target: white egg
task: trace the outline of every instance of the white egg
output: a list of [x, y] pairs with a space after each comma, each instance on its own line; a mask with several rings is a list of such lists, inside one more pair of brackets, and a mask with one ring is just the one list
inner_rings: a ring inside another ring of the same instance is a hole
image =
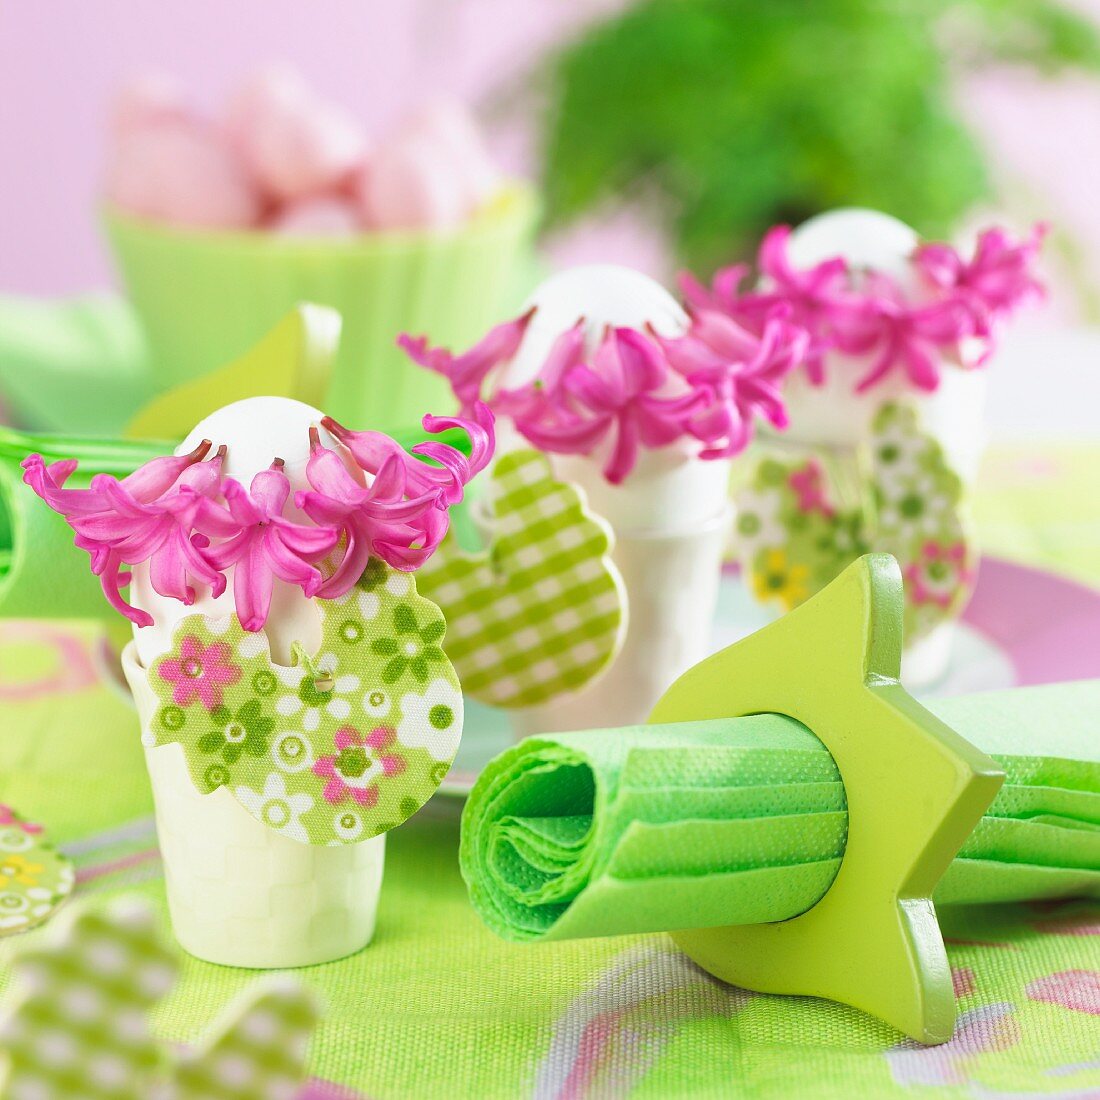
[[[302, 519], [293, 502], [294, 492], [308, 488], [305, 471], [310, 452], [309, 431], [324, 415], [321, 411], [289, 398], [262, 396], [237, 401], [218, 410], [199, 423], [176, 449], [176, 454], [188, 453], [204, 439], [211, 440], [215, 448], [224, 443], [228, 448], [221, 472], [248, 487], [254, 474], [269, 468], [274, 458], [281, 458], [292, 490], [286, 513], [289, 518]], [[227, 574], [227, 590], [216, 600], [204, 589], [190, 607], [155, 592], [150, 584], [147, 564], [134, 567], [129, 601], [153, 616], [154, 625], [133, 630], [138, 657], [145, 667], [172, 648], [173, 633], [180, 619], [192, 614], [231, 615], [234, 609], [232, 570]], [[276, 579], [266, 630], [276, 661], [289, 662], [291, 642], [298, 641], [313, 649], [320, 641], [319, 619], [313, 603], [296, 587]], [[326, 432], [320, 428], [321, 443], [343, 453], [343, 448]]]
[[671, 294], [656, 281], [633, 269], [610, 263], [574, 267], [552, 275], [535, 290], [525, 305], [538, 307], [517, 353], [501, 375], [501, 384], [510, 387], [526, 384], [537, 376], [556, 338], [583, 317], [586, 323], [586, 344], [588, 352], [594, 350], [608, 324], [643, 329], [648, 324], [663, 336], [676, 336], [683, 332], [687, 324], [687, 316]]
[[818, 215], [802, 223], [791, 235], [788, 252], [791, 263], [797, 268], [809, 268], [834, 257], [843, 256], [854, 270], [878, 270], [892, 277], [908, 292], [915, 288], [915, 277], [909, 258], [919, 242], [918, 234], [902, 221], [879, 211], [860, 208], [841, 208]]

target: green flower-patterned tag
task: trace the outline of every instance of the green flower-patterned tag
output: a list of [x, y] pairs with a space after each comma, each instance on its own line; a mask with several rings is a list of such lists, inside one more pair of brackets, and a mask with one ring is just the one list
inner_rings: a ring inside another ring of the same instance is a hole
[[49, 919], [70, 894], [74, 884], [74, 869], [70, 860], [56, 851], [43, 837], [41, 827], [25, 821], [7, 806], [0, 805], [0, 937], [27, 931]]
[[582, 687], [609, 665], [622, 645], [626, 620], [622, 581], [610, 558], [611, 534], [603, 522], [586, 511], [581, 493], [572, 485], [555, 480], [547, 457], [529, 449], [505, 454], [497, 461], [486, 496], [491, 538], [489, 549], [479, 554], [464, 554], [451, 534], [418, 574], [420, 589], [442, 607], [448, 621], [448, 653], [460, 675], [464, 691], [487, 704], [513, 708], [539, 704]]
[[421, 807], [438, 787], [457, 752], [462, 726], [462, 698], [457, 676], [441, 645], [447, 627], [437, 605], [418, 595], [413, 578], [373, 559], [354, 589], [339, 600], [318, 600], [323, 640], [313, 656], [296, 645], [291, 667], [274, 664], [265, 634], [245, 632], [236, 617], [188, 616], [176, 628], [172, 652], [157, 661], [147, 675], [160, 704], [143, 736], [149, 745], [182, 744], [195, 786], [205, 794], [225, 785], [256, 819], [295, 840], [312, 844], [353, 843], [392, 829]]
[[958, 615], [972, 591], [978, 557], [967, 518], [961, 480], [949, 466], [936, 439], [921, 430], [913, 406], [890, 403], [876, 414], [869, 443], [846, 462], [833, 458], [829, 465], [813, 455], [796, 461], [769, 458], [760, 462], [748, 487], [737, 498], [737, 548], [744, 574], [757, 599], [789, 611], [825, 586], [859, 556], [870, 551], [888, 551], [898, 559], [906, 581], [906, 637], [909, 642], [927, 635], [935, 626]]

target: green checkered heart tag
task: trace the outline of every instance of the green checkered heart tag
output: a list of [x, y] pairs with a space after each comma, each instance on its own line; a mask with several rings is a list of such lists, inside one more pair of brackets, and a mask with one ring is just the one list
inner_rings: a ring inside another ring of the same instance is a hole
[[749, 485], [737, 496], [737, 548], [744, 575], [758, 600], [789, 610], [826, 586], [854, 560], [869, 551], [889, 552], [897, 558], [905, 578], [907, 642], [924, 637], [939, 624], [956, 616], [969, 598], [975, 579], [977, 555], [961, 481], [949, 465], [937, 440], [920, 428], [916, 410], [910, 405], [889, 403], [877, 412], [869, 441], [846, 457], [809, 454], [796, 459], [766, 458], [758, 464]]
[[489, 482], [486, 504], [489, 547], [478, 555], [463, 552], [452, 534], [417, 575], [419, 591], [441, 607], [448, 623], [447, 651], [467, 695], [494, 706], [516, 708], [537, 705], [586, 685], [613, 661], [621, 645], [626, 623], [625, 598], [621, 579], [610, 559], [611, 535], [604, 522], [586, 511], [583, 496], [575, 486], [554, 479], [548, 459], [536, 451], [521, 450], [500, 456]]
[[177, 977], [177, 960], [159, 936], [150, 909], [143, 903], [126, 898], [105, 912], [80, 912], [58, 944], [19, 956], [15, 967], [21, 988], [15, 1005], [0, 1028], [0, 1096], [8, 1100], [292, 1100], [299, 1096], [305, 1075], [306, 1049], [319, 1017], [315, 998], [301, 984], [285, 980], [268, 982], [228, 1009], [225, 1020], [205, 1046], [178, 1054], [157, 1042], [150, 1031], [150, 1014], [171, 989]]

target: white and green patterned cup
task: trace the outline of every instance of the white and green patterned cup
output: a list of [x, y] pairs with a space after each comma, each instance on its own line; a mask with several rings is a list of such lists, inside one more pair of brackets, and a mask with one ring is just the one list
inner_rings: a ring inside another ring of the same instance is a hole
[[[195, 788], [181, 744], [171, 743], [144, 749], [154, 797], [158, 839], [164, 864], [168, 905], [175, 937], [188, 953], [215, 964], [264, 969], [314, 965], [342, 958], [367, 946], [373, 936], [384, 865], [385, 833], [354, 844], [318, 845], [300, 843], [258, 821], [224, 786], [204, 795]], [[161, 705], [130, 643], [122, 654], [123, 667], [145, 734]]]

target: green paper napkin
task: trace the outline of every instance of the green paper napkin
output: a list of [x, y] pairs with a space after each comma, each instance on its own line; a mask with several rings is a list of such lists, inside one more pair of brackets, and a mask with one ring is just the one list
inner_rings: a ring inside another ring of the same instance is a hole
[[130, 304], [117, 295], [95, 294], [69, 299], [55, 300], [0, 295], [0, 399], [22, 423], [43, 429], [77, 433], [118, 432], [157, 389], [141, 326]]
[[[830, 886], [845, 850], [847, 813], [843, 784], [830, 754], [808, 729], [784, 715], [759, 715], [746, 718], [573, 733], [527, 739], [491, 762], [474, 788], [463, 815], [461, 865], [474, 905], [489, 927], [506, 938], [523, 941], [661, 931], [788, 919], [813, 906]], [[1100, 760], [1094, 747], [1095, 717], [1060, 725], [1058, 713], [1100, 714], [1099, 682], [934, 702], [930, 708], [997, 758], [1009, 779], [940, 884], [939, 901], [975, 903], [1100, 893]]]
[[148, 459], [170, 452], [172, 444], [89, 439], [69, 436], [28, 435], [0, 426], [0, 618], [78, 618], [101, 619], [113, 617], [96, 577], [91, 573], [87, 554], [74, 546], [73, 533], [62, 517], [49, 509], [22, 480], [21, 462], [31, 451], [41, 453], [48, 462], [64, 458], [77, 458], [80, 465], [67, 484], [73, 487], [85, 486], [94, 474], [104, 472], [124, 477]]

